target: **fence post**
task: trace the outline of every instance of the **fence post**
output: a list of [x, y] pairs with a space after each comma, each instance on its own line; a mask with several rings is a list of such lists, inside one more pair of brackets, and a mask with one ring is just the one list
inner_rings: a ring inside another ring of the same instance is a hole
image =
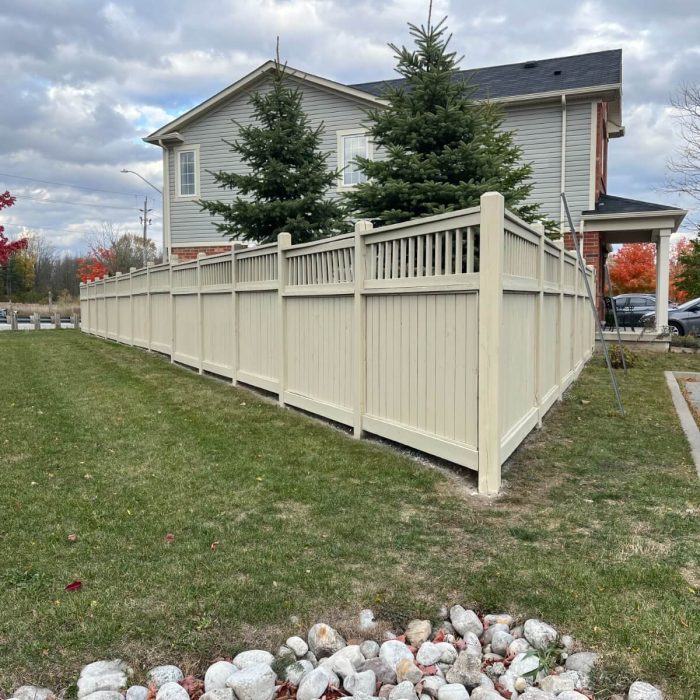
[[176, 327], [175, 310], [176, 308], [174, 292], [174, 270], [173, 263], [170, 261], [169, 268], [169, 287], [170, 321], [170, 362], [175, 364], [175, 335]]
[[536, 309], [535, 361], [535, 395], [537, 403], [538, 417], [537, 427], [542, 428], [542, 398], [541, 387], [542, 379], [541, 360], [543, 344], [544, 324], [544, 272], [545, 250], [545, 228], [543, 222], [536, 222], [531, 227], [539, 233], [537, 270], [538, 282], [538, 295]]
[[504, 219], [504, 198], [499, 192], [489, 192], [480, 197], [480, 265], [478, 303], [478, 487], [480, 494], [494, 494], [499, 491], [501, 483], [501, 408], [500, 404], [501, 362], [501, 327], [503, 303]]
[[73, 315], [73, 323], [74, 329], [79, 329], [80, 327], [80, 317], [77, 313]]
[[41, 329], [40, 320], [40, 316], [38, 312], [33, 313], [33, 318], [34, 328], [35, 330], [39, 330]]
[[134, 303], [133, 280], [133, 274], [136, 270], [136, 268], [132, 266], [129, 272], [130, 282], [129, 286], [130, 298], [130, 344], [133, 348], [134, 344]]
[[282, 232], [278, 234], [278, 331], [279, 337], [278, 344], [279, 360], [278, 364], [279, 406], [285, 406], [284, 394], [287, 383], [287, 363], [286, 350], [287, 344], [285, 299], [284, 294], [287, 283], [287, 268], [285, 250], [291, 247], [292, 243], [291, 234], [286, 232]]
[[10, 320], [10, 324], [11, 330], [18, 330], [18, 326], [17, 313], [14, 309], [9, 311]]
[[115, 308], [115, 320], [116, 324], [115, 341], [120, 343], [120, 334], [121, 330], [120, 325], [120, 290], [119, 279], [123, 274], [117, 270], [116, 275], [116, 280], [114, 284]]
[[147, 349], [150, 353], [152, 350], [152, 330], [151, 325], [152, 321], [151, 306], [151, 269], [155, 263], [151, 262], [148, 262], [146, 268], [146, 284], [147, 324]]
[[108, 329], [109, 325], [108, 320], [108, 306], [106, 292], [106, 287], [105, 280], [109, 278], [109, 275], [105, 275], [100, 278], [102, 286], [102, 298], [104, 314], [104, 339], [108, 339]]
[[564, 312], [565, 253], [564, 239], [560, 238], [556, 242], [559, 247], [559, 291], [558, 314], [558, 328], [557, 341], [558, 345], [555, 358], [556, 366], [556, 374], [558, 389], [558, 400], [561, 401], [563, 396], [563, 365], [562, 356], [564, 344], [562, 342], [562, 335]]
[[237, 383], [238, 351], [238, 311], [237, 304], [238, 302], [236, 290], [236, 251], [239, 247], [239, 244], [233, 243], [231, 249], [231, 292], [232, 296], [231, 303], [231, 312], [232, 316], [231, 321], [232, 343], [231, 361], [232, 363], [232, 385], [236, 387]]
[[362, 437], [362, 421], [365, 410], [366, 398], [366, 309], [363, 294], [366, 272], [366, 247], [362, 233], [373, 228], [371, 221], [361, 220], [355, 223], [354, 252], [354, 264], [353, 268], [354, 284], [353, 332], [354, 340], [353, 354], [354, 362], [354, 401], [353, 412], [354, 416], [353, 435], [358, 439]]
[[197, 254], [197, 314], [198, 340], [198, 370], [199, 374], [203, 374], [204, 348], [204, 340], [203, 335], [204, 331], [203, 310], [202, 284], [201, 265], [202, 258], [206, 257], [206, 253], [201, 252]]
[[54, 317], [54, 328], [60, 330], [62, 326], [61, 325], [61, 319], [60, 312], [55, 312]]

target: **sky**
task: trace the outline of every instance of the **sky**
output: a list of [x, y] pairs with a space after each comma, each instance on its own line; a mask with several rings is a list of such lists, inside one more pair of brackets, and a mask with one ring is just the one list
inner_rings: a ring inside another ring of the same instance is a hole
[[[274, 56], [276, 37], [280, 37], [281, 57], [290, 65], [346, 84], [394, 77], [395, 58], [387, 43], [409, 43], [407, 23], [426, 21], [428, 0], [201, 0], [186, 2], [179, 0], [118, 0], [2, 0], [0, 7], [0, 58], [3, 68], [0, 84], [0, 190], [9, 189], [17, 196], [17, 205], [0, 213], [0, 220], [10, 238], [37, 229], [58, 251], [83, 252], [91, 234], [106, 222], [129, 232], [141, 232], [138, 210], [147, 194], [152, 211], [149, 235], [161, 245], [162, 201], [159, 194], [134, 175], [119, 172], [133, 169], [159, 188], [162, 184], [161, 150], [140, 139]], [[679, 144], [678, 120], [668, 102], [682, 84], [700, 81], [700, 6], [696, 0], [632, 0], [568, 2], [542, 0], [535, 4], [514, 0], [492, 0], [487, 4], [444, 0], [434, 0], [433, 18], [447, 16], [454, 49], [464, 55], [462, 69], [617, 48], [623, 48], [623, 118], [627, 136], [610, 142], [608, 192], [691, 209], [686, 228], [700, 221], [700, 204], [664, 190], [667, 160]]]

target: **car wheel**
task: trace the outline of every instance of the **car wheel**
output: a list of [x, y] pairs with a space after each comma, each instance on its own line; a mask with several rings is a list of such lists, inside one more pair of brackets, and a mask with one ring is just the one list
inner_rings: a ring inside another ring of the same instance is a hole
[[671, 321], [669, 324], [669, 330], [672, 335], [677, 335], [682, 336], [684, 335], [684, 331], [681, 325], [675, 321]]

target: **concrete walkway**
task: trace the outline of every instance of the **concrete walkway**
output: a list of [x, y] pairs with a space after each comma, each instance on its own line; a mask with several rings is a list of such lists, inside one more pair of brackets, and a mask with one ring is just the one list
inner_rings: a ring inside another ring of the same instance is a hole
[[698, 381], [684, 383], [694, 408], [700, 411], [700, 373], [666, 371], [665, 375], [679, 419], [688, 440], [696, 470], [700, 479], [700, 430], [680, 389], [679, 382], [690, 378]]

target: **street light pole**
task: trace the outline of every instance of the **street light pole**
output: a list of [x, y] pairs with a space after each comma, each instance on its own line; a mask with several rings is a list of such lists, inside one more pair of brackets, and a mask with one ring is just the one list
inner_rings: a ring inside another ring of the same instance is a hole
[[[148, 199], [145, 195], [143, 209], [139, 211], [142, 213], [141, 220], [143, 227], [143, 263], [145, 268], [147, 264], [147, 249], [148, 239], [147, 228], [151, 221], [148, 215], [152, 210], [148, 209]], [[121, 173], [130, 173], [135, 175], [155, 190], [162, 196], [162, 191], [152, 183], [138, 173], [134, 171], [122, 168]]]

